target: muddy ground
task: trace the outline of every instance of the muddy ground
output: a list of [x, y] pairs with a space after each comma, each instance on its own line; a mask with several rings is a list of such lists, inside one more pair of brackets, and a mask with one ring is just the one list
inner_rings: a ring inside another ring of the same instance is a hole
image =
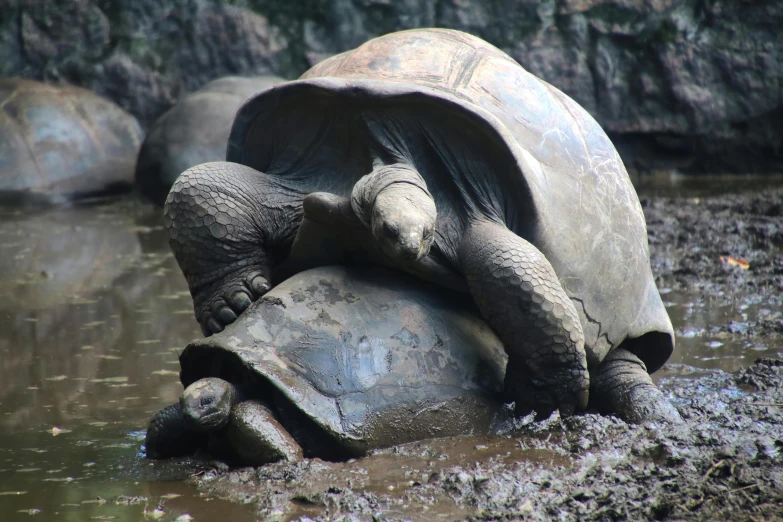
[[[311, 460], [296, 464], [276, 464], [257, 469], [209, 470], [193, 478], [203, 493], [256, 505], [260, 519], [369, 520], [642, 520], [783, 520], [783, 360], [764, 358], [736, 372], [699, 372], [684, 364], [664, 371], [659, 385], [680, 410], [686, 422], [680, 427], [653, 424], [634, 426], [613, 418], [587, 414], [561, 420], [557, 415], [539, 424], [525, 418], [505, 427], [497, 437], [481, 439], [468, 437], [416, 443], [380, 451], [369, 457], [342, 464]], [[678, 338], [705, 335], [736, 341], [761, 343], [783, 352], [783, 210], [783, 189], [762, 193], [695, 198], [641, 198], [648, 222], [653, 269], [663, 294], [683, 292], [693, 297], [693, 307], [734, 307], [754, 310], [746, 319], [709, 324], [702, 327], [678, 326]]]

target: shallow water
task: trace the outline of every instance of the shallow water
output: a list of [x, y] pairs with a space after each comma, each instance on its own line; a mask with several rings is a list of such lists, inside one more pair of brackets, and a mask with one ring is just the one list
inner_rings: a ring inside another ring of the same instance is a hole
[[710, 196], [733, 193], [759, 192], [770, 188], [783, 186], [783, 177], [779, 174], [759, 175], [684, 175], [673, 172], [660, 172], [642, 175], [632, 175], [631, 179], [640, 197], [681, 197], [686, 198]]
[[675, 352], [662, 370], [653, 375], [655, 381], [673, 375], [695, 377], [706, 373], [710, 370], [734, 371], [752, 364], [757, 358], [764, 357], [783, 358], [783, 345], [770, 343], [762, 337], [748, 337], [744, 339], [719, 332], [711, 332], [706, 328], [710, 325], [732, 324], [738, 333], [750, 323], [764, 317], [768, 317], [775, 311], [772, 307], [748, 304], [727, 306], [711, 304], [709, 299], [699, 295], [677, 292], [669, 292], [662, 288], [663, 298], [677, 335]]
[[146, 517], [171, 521], [189, 512], [204, 520], [229, 515], [228, 520], [254, 520], [251, 509], [226, 502], [203, 498], [179, 480], [201, 469], [197, 463], [151, 463], [140, 452], [147, 420], [159, 408], [174, 401], [180, 393], [177, 352], [201, 332], [193, 318], [189, 292], [162, 234], [160, 210], [127, 197], [43, 212], [35, 209], [0, 209], [0, 512], [3, 520], [28, 519], [32, 513], [40, 520], [83, 520], [92, 518], [138, 520]]
[[[40, 520], [130, 519], [185, 520], [186, 513], [197, 519], [256, 520], [252, 508], [202, 496], [181, 480], [205, 467], [192, 461], [154, 463], [143, 458], [142, 443], [147, 420], [160, 408], [175, 401], [180, 392], [177, 355], [190, 339], [200, 336], [186, 285], [167, 246], [159, 210], [127, 196], [51, 210], [0, 208], [0, 512], [3, 520], [26, 520], [33, 514]], [[741, 344], [707, 334], [708, 324], [746, 321], [765, 311], [764, 307], [712, 307], [701, 297], [661, 289], [679, 336], [676, 354], [660, 374], [663, 378], [694, 374], [694, 368], [732, 370], [749, 364], [759, 356], [783, 356], [780, 347], [769, 347], [752, 340]], [[386, 488], [416, 480], [428, 470], [414, 470], [418, 459], [405, 464], [385, 453], [351, 465], [372, 470], [365, 488]], [[639, 184], [642, 195], [685, 191], [689, 197], [699, 197], [713, 181], [703, 176], [694, 182], [689, 179], [646, 179]], [[759, 189], [770, 178], [715, 179], [722, 190]], [[542, 457], [504, 447], [502, 442], [490, 441], [488, 448], [500, 458], [537, 459]], [[452, 458], [471, 459], [459, 442], [445, 441], [432, 446]], [[307, 514], [306, 505], [287, 514]]]
[[[752, 299], [730, 305], [720, 304], [705, 293], [673, 291], [664, 285], [659, 289], [676, 332], [676, 349], [666, 366], [652, 377], [658, 382], [670, 376], [696, 377], [714, 370], [734, 371], [752, 364], [758, 357], [783, 357], [783, 348], [779, 344], [771, 345], [762, 338], [749, 336], [745, 339], [709, 331], [709, 325], [731, 324], [734, 331], [740, 333], [751, 323], [765, 318], [769, 318], [782, 311], [778, 301], [771, 306]], [[663, 172], [632, 178], [640, 198], [660, 197], [683, 198], [683, 207], [698, 204], [699, 198], [727, 194], [757, 193], [783, 186], [783, 175], [732, 175], [692, 176]], [[765, 252], [769, 257], [780, 252], [780, 247], [774, 252]]]

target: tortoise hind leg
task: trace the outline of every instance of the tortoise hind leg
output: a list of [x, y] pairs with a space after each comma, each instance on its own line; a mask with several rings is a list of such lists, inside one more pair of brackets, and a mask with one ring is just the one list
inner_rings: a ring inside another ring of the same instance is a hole
[[650, 421], [682, 422], [680, 415], [674, 407], [663, 395], [652, 382], [645, 365], [636, 355], [623, 348], [618, 348], [607, 355], [600, 365], [591, 375], [591, 385], [590, 394], [591, 404], [602, 413], [615, 415], [628, 422], [635, 423]]
[[516, 401], [517, 414], [525, 414], [534, 409], [541, 418], [558, 408], [564, 416], [587, 407], [589, 379], [581, 324], [573, 304], [561, 286], [553, 269], [542, 253], [531, 244], [515, 234], [503, 225], [483, 219], [469, 225], [460, 247], [460, 263], [471, 293], [481, 313], [489, 322], [501, 339], [509, 356], [505, 382], [507, 398]]
[[302, 194], [282, 185], [280, 181], [243, 165], [225, 162], [213, 162], [199, 165], [185, 171], [172, 186], [163, 210], [171, 247], [188, 283], [194, 303], [195, 313], [205, 335], [219, 332], [270, 288], [273, 250], [290, 246], [301, 216]]
[[203, 434], [191, 430], [188, 425], [179, 403], [175, 403], [159, 411], [150, 421], [145, 440], [146, 454], [148, 458], [159, 459], [194, 454], [198, 449], [206, 447], [207, 437]]

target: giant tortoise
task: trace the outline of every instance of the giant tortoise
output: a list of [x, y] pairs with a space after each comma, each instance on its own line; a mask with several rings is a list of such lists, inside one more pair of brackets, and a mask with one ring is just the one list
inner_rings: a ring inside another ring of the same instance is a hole
[[59, 87], [20, 78], [0, 78], [0, 197], [12, 199], [61, 200], [83, 195], [95, 194], [131, 186], [136, 158], [144, 134], [135, 118], [110, 101], [92, 92], [72, 86]]
[[[206, 335], [219, 331], [268, 290], [290, 252], [302, 217], [325, 223], [348, 208], [372, 235], [388, 263], [427, 279], [461, 281], [504, 344], [509, 357], [506, 385], [520, 414], [535, 410], [542, 416], [556, 409], [566, 415], [586, 407], [592, 382], [602, 382], [610, 389], [656, 390], [647, 374], [660, 368], [674, 349], [673, 329], [651, 274], [645, 222], [640, 203], [616, 150], [598, 124], [568, 96], [529, 73], [503, 52], [475, 37], [453, 30], [419, 29], [385, 35], [318, 64], [299, 79], [261, 92], [246, 102], [238, 113], [230, 136], [226, 162], [207, 163], [187, 170], [170, 190], [164, 213], [172, 248], [191, 289], [196, 315]], [[629, 419], [649, 418], [649, 409], [627, 402], [619, 413]]]
[[506, 359], [502, 344], [488, 325], [479, 317], [468, 297], [445, 290], [406, 274], [376, 267], [327, 266], [301, 272], [275, 287], [220, 334], [191, 343], [180, 356], [182, 384], [186, 386], [179, 403], [163, 409], [150, 422], [146, 442], [147, 456], [158, 458], [191, 452], [206, 444], [220, 456], [244, 464], [258, 464], [281, 459], [296, 459], [304, 456], [337, 459], [364, 455], [368, 450], [433, 437], [486, 433], [500, 408]]
[[136, 185], [142, 194], [157, 204], [162, 204], [176, 178], [186, 169], [204, 162], [224, 159], [230, 130], [236, 112], [245, 100], [257, 92], [280, 83], [283, 79], [273, 76], [251, 77], [235, 77], [231, 76], [214, 80], [196, 91], [187, 95], [158, 119], [148, 133], [140, 151], [136, 167]]

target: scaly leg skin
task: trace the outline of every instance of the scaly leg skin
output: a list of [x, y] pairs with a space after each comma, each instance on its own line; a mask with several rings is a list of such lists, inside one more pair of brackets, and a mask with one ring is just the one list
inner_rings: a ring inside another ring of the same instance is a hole
[[204, 434], [193, 431], [184, 416], [180, 404], [176, 403], [161, 410], [152, 418], [148, 426], [145, 442], [146, 453], [148, 458], [157, 459], [189, 455], [194, 454], [198, 449], [207, 447], [207, 438]]
[[682, 419], [676, 409], [653, 383], [643, 362], [635, 355], [626, 349], [618, 348], [607, 355], [600, 365], [591, 375], [591, 386], [590, 393], [591, 405], [604, 414], [615, 415], [630, 423], [640, 423], [648, 421], [664, 421], [674, 423], [681, 423]]
[[171, 247], [189, 285], [196, 315], [205, 336], [220, 332], [251, 304], [269, 290], [272, 273], [272, 250], [289, 248], [301, 218], [303, 194], [281, 184], [279, 180], [242, 165], [225, 162], [215, 162], [198, 165], [184, 172], [173, 185], [164, 208], [164, 219]]
[[544, 418], [556, 409], [565, 416], [586, 408], [589, 390], [589, 380], [582, 327], [573, 304], [562, 288], [552, 267], [540, 251], [503, 225], [485, 220], [469, 224], [460, 248], [460, 262], [471, 293], [479, 309], [502, 340], [509, 357], [505, 382], [507, 396], [516, 402], [516, 413], [523, 415], [535, 410], [539, 418]]

